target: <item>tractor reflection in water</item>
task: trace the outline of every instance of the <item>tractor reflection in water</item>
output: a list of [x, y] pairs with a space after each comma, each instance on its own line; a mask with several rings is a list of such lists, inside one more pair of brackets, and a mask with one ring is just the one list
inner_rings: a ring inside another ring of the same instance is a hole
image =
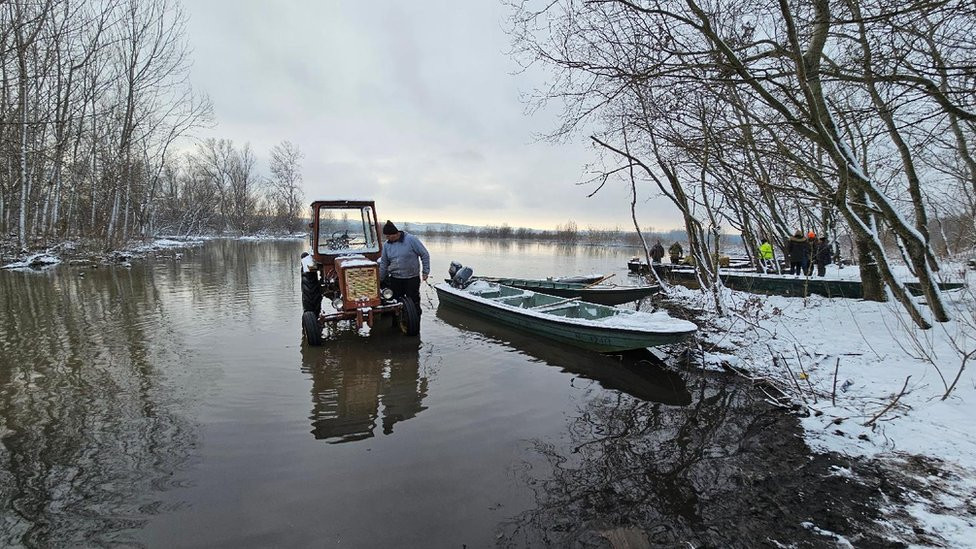
[[333, 444], [361, 441], [376, 436], [380, 426], [383, 435], [391, 435], [397, 423], [411, 419], [428, 408], [423, 404], [428, 392], [429, 378], [426, 368], [421, 366], [420, 343], [416, 338], [395, 338], [378, 346], [347, 332], [330, 343], [329, 353], [321, 353], [307, 347], [302, 350], [302, 370], [311, 377], [312, 386], [311, 434], [317, 439]]

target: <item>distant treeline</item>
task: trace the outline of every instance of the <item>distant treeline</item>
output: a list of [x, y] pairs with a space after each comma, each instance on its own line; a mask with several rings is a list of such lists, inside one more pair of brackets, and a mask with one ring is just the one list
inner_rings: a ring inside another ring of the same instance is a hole
[[[525, 241], [532, 241], [590, 245], [641, 246], [641, 240], [636, 231], [618, 228], [604, 229], [589, 227], [581, 230], [573, 220], [563, 225], [559, 225], [553, 230], [544, 230], [521, 227], [512, 227], [507, 224], [460, 228], [449, 224], [429, 224], [422, 227], [413, 226], [409, 223], [404, 223], [403, 228], [418, 235], [444, 237], [458, 237], [503, 240], [507, 239]], [[687, 243], [687, 236], [684, 230], [656, 231], [652, 228], [645, 228], [641, 233], [649, 246], [659, 241], [666, 245], [675, 242]], [[722, 235], [724, 245], [741, 245], [741, 238], [733, 235]]]

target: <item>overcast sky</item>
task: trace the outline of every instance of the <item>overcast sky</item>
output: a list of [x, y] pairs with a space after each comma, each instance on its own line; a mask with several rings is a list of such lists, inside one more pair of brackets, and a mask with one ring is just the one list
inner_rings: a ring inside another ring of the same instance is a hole
[[[540, 142], [536, 137], [557, 127], [554, 110], [527, 116], [521, 97], [546, 80], [541, 69], [517, 75], [518, 66], [508, 54], [509, 39], [504, 31], [507, 9], [496, 0], [465, 2], [434, 0], [403, 2], [384, 1], [252, 0], [193, 0], [184, 3], [189, 16], [188, 39], [193, 50], [193, 86], [209, 95], [214, 105], [216, 127], [200, 132], [202, 137], [230, 138], [237, 144], [249, 142], [263, 163], [271, 147], [282, 140], [294, 142], [305, 154], [303, 173], [307, 198], [366, 198], [376, 200], [379, 217], [396, 221], [441, 222], [550, 228], [573, 219], [580, 227], [631, 227], [628, 191], [622, 183], [608, 187], [592, 198], [585, 198], [592, 188], [576, 184], [588, 178], [584, 167], [597, 157], [582, 135], [569, 145]], [[641, 225], [667, 230], [679, 226], [679, 218], [666, 201], [659, 199], [641, 205]]]

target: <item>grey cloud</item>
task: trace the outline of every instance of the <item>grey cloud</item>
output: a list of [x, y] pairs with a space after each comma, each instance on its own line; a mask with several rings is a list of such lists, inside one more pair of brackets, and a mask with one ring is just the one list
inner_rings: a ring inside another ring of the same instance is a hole
[[[624, 187], [608, 188], [592, 199], [584, 198], [590, 189], [574, 185], [585, 177], [584, 166], [596, 159], [593, 149], [571, 143], [556, 146], [534, 142], [534, 136], [556, 127], [555, 107], [525, 117], [519, 94], [544, 81], [547, 75], [529, 72], [513, 75], [517, 65], [504, 54], [509, 41], [500, 28], [506, 10], [499, 2], [470, 3], [459, 9], [457, 3], [440, 0], [406, 3], [219, 1], [187, 3], [195, 62], [192, 74], [195, 87], [207, 92], [214, 102], [218, 126], [200, 134], [251, 143], [260, 159], [281, 139], [291, 140], [305, 152], [304, 177], [308, 197], [349, 196], [374, 198], [383, 214], [405, 220], [487, 223], [544, 227], [574, 219], [582, 225], [617, 225], [629, 218], [629, 202]], [[667, 207], [646, 209], [663, 219]], [[646, 224], [676, 225], [655, 219]]]
[[455, 151], [447, 153], [446, 157], [452, 161], [455, 161], [461, 163], [483, 163], [486, 159], [483, 154], [475, 150], [465, 149], [466, 150]]

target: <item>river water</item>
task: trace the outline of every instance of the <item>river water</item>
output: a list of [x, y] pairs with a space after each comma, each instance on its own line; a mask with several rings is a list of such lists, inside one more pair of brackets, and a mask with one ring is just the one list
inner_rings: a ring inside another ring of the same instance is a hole
[[[341, 329], [320, 349], [303, 345], [300, 328], [299, 254], [306, 245], [293, 241], [214, 241], [174, 257], [171, 252], [136, 260], [129, 266], [90, 268], [65, 265], [41, 272], [0, 272], [0, 546], [314, 547], [610, 546], [622, 539], [660, 546], [797, 539], [804, 529], [768, 511], [785, 506], [775, 497], [798, 498], [792, 486], [769, 472], [773, 461], [803, 468], [811, 460], [792, 419], [768, 407], [754, 391], [733, 377], [660, 367], [639, 356], [609, 357], [554, 345], [438, 305], [434, 290], [424, 286], [421, 336], [413, 339], [379, 325], [368, 339]], [[537, 276], [602, 272], [625, 284], [628, 249], [428, 239], [436, 279], [455, 259], [486, 275]]]

